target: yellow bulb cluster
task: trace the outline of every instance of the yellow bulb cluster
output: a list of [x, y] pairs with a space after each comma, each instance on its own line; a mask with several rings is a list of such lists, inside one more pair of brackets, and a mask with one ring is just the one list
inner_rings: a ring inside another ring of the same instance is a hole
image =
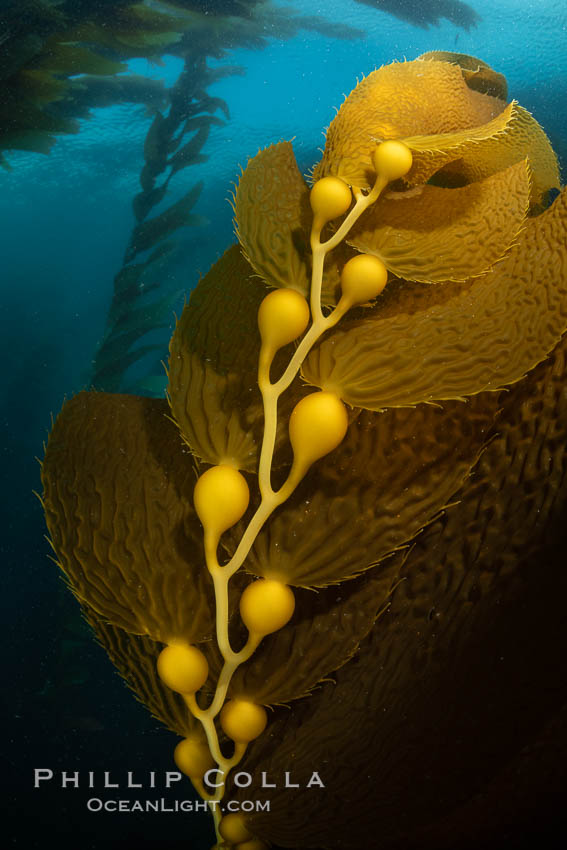
[[[271, 291], [260, 304], [257, 317], [261, 343], [258, 371], [258, 381], [264, 405], [264, 432], [258, 473], [261, 501], [229, 563], [222, 567], [218, 564], [216, 552], [221, 535], [241, 519], [248, 509], [250, 494], [245, 477], [228, 462], [212, 467], [200, 476], [194, 489], [194, 505], [204, 530], [206, 560], [215, 585], [217, 641], [224, 663], [210, 708], [200, 709], [195, 694], [208, 678], [208, 663], [199, 649], [174, 640], [158, 657], [158, 672], [163, 682], [183, 696], [192, 713], [201, 721], [208, 743], [193, 735], [178, 743], [174, 756], [178, 768], [191, 778], [201, 794], [203, 774], [216, 763], [225, 774], [240, 761], [248, 745], [264, 732], [268, 721], [265, 707], [243, 697], [226, 700], [233, 672], [252, 655], [264, 637], [278, 631], [291, 621], [295, 608], [295, 592], [283, 581], [263, 576], [251, 582], [241, 594], [239, 606], [241, 619], [249, 634], [245, 647], [237, 653], [232, 650], [228, 632], [229, 606], [228, 581], [241, 566], [258, 533], [275, 508], [288, 498], [312, 464], [338, 447], [348, 431], [348, 410], [337, 394], [326, 388], [308, 394], [295, 405], [288, 423], [293, 462], [288, 478], [277, 492], [271, 486], [271, 470], [276, 439], [278, 397], [291, 385], [312, 345], [352, 307], [375, 299], [385, 288], [389, 274], [382, 260], [369, 254], [356, 255], [345, 264], [341, 276], [341, 297], [335, 310], [325, 317], [320, 304], [325, 256], [342, 241], [356, 220], [375, 201], [386, 184], [403, 176], [412, 168], [412, 153], [403, 143], [391, 140], [378, 145], [371, 160], [377, 175], [374, 187], [366, 194], [335, 176], [322, 177], [311, 189], [310, 202], [313, 213], [311, 240], [313, 254], [310, 302], [297, 290], [282, 288]], [[238, 850], [267, 850], [268, 845], [250, 832], [242, 815], [229, 813], [223, 817], [215, 810], [218, 840]], [[270, 368], [275, 352], [296, 340], [300, 340], [283, 375], [273, 384], [270, 379]], [[233, 756], [223, 756], [218, 738], [216, 722], [234, 743]], [[346, 215], [326, 242], [319, 241], [324, 224]], [[214, 795], [215, 801], [223, 798], [223, 786]]]
[[203, 653], [196, 647], [180, 642], [170, 644], [161, 651], [157, 661], [157, 671], [162, 681], [172, 690], [181, 694], [193, 694], [201, 688], [208, 676], [208, 663]]

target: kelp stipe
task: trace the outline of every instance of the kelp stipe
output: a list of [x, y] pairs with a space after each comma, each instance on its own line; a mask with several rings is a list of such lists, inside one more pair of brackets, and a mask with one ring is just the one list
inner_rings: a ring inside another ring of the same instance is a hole
[[[457, 54], [429, 54], [415, 61], [383, 67], [362, 81], [343, 104], [328, 131], [323, 159], [313, 170], [311, 190], [299, 173], [288, 142], [258, 153], [242, 174], [233, 199], [238, 240], [199, 283], [177, 325], [170, 345], [168, 402], [100, 393], [81, 393], [65, 405], [51, 432], [43, 468], [45, 514], [57, 558], [99, 639], [136, 694], [164, 724], [181, 736], [173, 758], [210, 803], [258, 796], [259, 789], [232, 786], [235, 766], [256, 775], [293, 772], [294, 786], [270, 790], [271, 813], [224, 816], [214, 807], [218, 847], [263, 848], [271, 841], [287, 847], [362, 847], [369, 829], [386, 845], [432, 817], [444, 817], [459, 796], [447, 768], [426, 807], [411, 803], [411, 820], [400, 823], [392, 806], [381, 808], [380, 777], [391, 775], [390, 793], [401, 795], [420, 770], [410, 751], [402, 757], [410, 773], [395, 773], [404, 750], [399, 711], [435, 746], [430, 715], [422, 709], [423, 669], [445, 698], [451, 658], [466, 658], [481, 626], [494, 615], [491, 593], [498, 589], [500, 623], [511, 621], [519, 556], [510, 551], [510, 537], [531, 532], [530, 546], [550, 537], [562, 501], [565, 413], [557, 377], [564, 374], [563, 335], [567, 327], [566, 195], [545, 210], [547, 193], [560, 186], [556, 158], [534, 117], [514, 103], [507, 105], [501, 76], [477, 60]], [[421, 647], [422, 617], [435, 624], [438, 607], [445, 615], [427, 652]], [[471, 789], [486, 767], [469, 751]], [[538, 502], [538, 513], [523, 511], [522, 482]], [[542, 410], [526, 427], [525, 397]], [[383, 614], [396, 610], [403, 634]], [[544, 458], [556, 456], [551, 477]], [[315, 770], [320, 789], [307, 788]]]

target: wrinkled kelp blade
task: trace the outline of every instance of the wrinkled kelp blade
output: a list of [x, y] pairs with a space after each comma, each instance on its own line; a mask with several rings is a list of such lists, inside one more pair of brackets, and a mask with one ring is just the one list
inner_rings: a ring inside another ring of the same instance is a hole
[[564, 235], [567, 218], [567, 194], [565, 190], [551, 208], [537, 218], [529, 219], [516, 244], [505, 259], [492, 271], [445, 302], [413, 314], [346, 322], [310, 354], [303, 367], [303, 374], [309, 382], [321, 387], [331, 388], [350, 404], [375, 410], [470, 395], [487, 390], [497, 390], [520, 379], [552, 350], [567, 327], [567, 248]]
[[[229, 459], [245, 471], [255, 471], [263, 432], [263, 408], [257, 378], [260, 337], [257, 325], [257, 311], [268, 290], [259, 280], [251, 280], [254, 271], [242, 256], [238, 246], [232, 246], [211, 269], [192, 293], [174, 332], [170, 345], [169, 372], [169, 392], [172, 413], [187, 443], [196, 456], [208, 463], [218, 464]], [[287, 444], [287, 430], [285, 424], [302, 384], [297, 380], [282, 399], [277, 445]], [[278, 375], [289, 360], [289, 346], [275, 358], [274, 375]]]
[[558, 160], [544, 131], [530, 113], [514, 101], [492, 120], [486, 124], [469, 130], [449, 133], [442, 136], [417, 136], [404, 138], [404, 142], [413, 152], [413, 166], [407, 178], [413, 184], [424, 182], [439, 171], [447, 178], [454, 174], [461, 180], [471, 182], [485, 178], [527, 157], [532, 177], [531, 201], [536, 209], [546, 200], [549, 189], [557, 189], [560, 185]]
[[473, 56], [466, 54], [441, 51], [430, 51], [417, 58], [422, 60], [445, 61], [460, 67], [465, 81], [468, 87], [474, 90], [507, 101], [508, 88], [505, 76], [495, 71], [485, 62]]
[[[310, 235], [312, 216], [309, 200], [309, 190], [298, 168], [291, 143], [281, 142], [261, 151], [249, 162], [239, 181], [234, 198], [235, 224], [236, 234], [247, 258], [254, 270], [268, 285], [296, 289], [308, 298], [311, 285], [311, 266]], [[340, 270], [347, 258], [355, 254], [343, 243], [326, 259], [321, 298], [323, 304], [337, 304], [336, 292], [340, 278]]]
[[178, 636], [191, 642], [204, 639], [214, 629], [214, 607], [212, 584], [203, 563], [201, 528], [193, 508], [192, 495], [196, 477], [190, 454], [184, 454], [181, 438], [168, 416], [167, 402], [122, 395], [83, 392], [66, 402], [50, 435], [42, 468], [46, 520], [57, 558], [76, 596], [112, 625], [165, 642]]
[[296, 590], [296, 610], [290, 623], [277, 632], [265, 638], [250, 660], [238, 668], [231, 682], [228, 695], [233, 698], [245, 698], [264, 705], [289, 702], [305, 696], [325, 677], [349, 661], [358, 649], [360, 642], [371, 629], [381, 609], [386, 605], [397, 571], [386, 566], [379, 575], [362, 577], [339, 588], [333, 587], [314, 592]]
[[278, 577], [292, 585], [318, 587], [348, 579], [362, 572], [408, 541], [448, 504], [475, 464], [498, 409], [498, 398], [491, 394], [463, 403], [452, 402], [440, 407], [422, 405], [415, 409], [394, 410], [379, 414], [364, 412], [350, 426], [345, 440], [330, 456], [317, 464], [291, 498], [283, 505], [259, 534], [247, 562], [247, 568], [261, 575]]
[[404, 179], [410, 185], [423, 184], [441, 169], [453, 170], [460, 179], [469, 182], [485, 178], [528, 157], [532, 175], [532, 204], [537, 207], [545, 202], [547, 191], [560, 185], [557, 159], [545, 133], [530, 113], [514, 102], [506, 106], [500, 99], [471, 90], [463, 79], [460, 67], [448, 62], [419, 59], [412, 62], [384, 66], [363, 79], [344, 102], [329, 128], [323, 158], [314, 171], [315, 179], [330, 174], [363, 188], [370, 188], [376, 178], [371, 155], [377, 143], [387, 139], [401, 139], [413, 152], [413, 166]]
[[338, 176], [350, 183], [365, 188], [370, 188], [374, 181], [374, 169], [371, 163], [371, 153], [379, 141], [395, 138], [405, 139], [419, 135], [438, 136], [449, 133], [466, 132], [490, 121], [502, 111], [503, 104], [493, 98], [479, 99], [477, 92], [471, 92], [463, 79], [460, 68], [450, 63], [418, 60], [412, 62], [396, 63], [382, 67], [364, 78], [345, 100], [328, 129], [324, 154], [314, 173], [315, 179], [330, 174]]
[[87, 606], [84, 606], [85, 615], [101, 645], [138, 700], [145, 705], [154, 717], [167, 728], [184, 738], [199, 729], [199, 724], [190, 713], [181, 696], [164, 685], [157, 673], [157, 658], [163, 646], [146, 636], [131, 634], [107, 622]]
[[360, 251], [378, 256], [392, 272], [401, 277], [427, 283], [464, 280], [487, 271], [504, 256], [518, 235], [528, 211], [530, 194], [530, 176], [527, 164], [522, 162], [492, 176], [459, 189], [447, 189], [426, 185], [418, 193], [391, 193], [379, 199], [359, 220], [347, 237], [349, 242]]
[[[564, 679], [556, 675], [564, 659], [563, 601], [566, 588], [562, 542], [567, 494], [566, 462], [567, 422], [565, 342], [523, 382], [510, 390], [492, 442], [483, 454], [477, 474], [467, 482], [457, 502], [419, 538], [407, 558], [390, 610], [378, 621], [356, 660], [336, 672], [337, 684], [327, 684], [308, 700], [273, 718], [270, 739], [258, 739], [239, 767], [244, 771], [276, 773], [293, 763], [294, 781], [305, 784], [317, 768], [326, 784], [315, 807], [308, 791], [273, 790], [270, 815], [254, 814], [249, 821], [254, 832], [283, 846], [349, 847], [376, 831], [386, 849], [406, 847], [436, 850], [441, 846], [471, 846], [466, 839], [479, 828], [475, 815], [484, 814], [502, 830], [511, 811], [519, 823], [537, 788], [554, 788], [557, 747], [565, 748], [565, 728], [560, 726], [558, 741], [544, 732], [567, 697]], [[507, 784], [500, 779], [509, 764], [517, 766]], [[502, 790], [511, 794], [502, 812]], [[449, 817], [456, 832], [444, 832]], [[544, 749], [534, 745], [543, 732]], [[240, 799], [248, 792], [230, 789]]]

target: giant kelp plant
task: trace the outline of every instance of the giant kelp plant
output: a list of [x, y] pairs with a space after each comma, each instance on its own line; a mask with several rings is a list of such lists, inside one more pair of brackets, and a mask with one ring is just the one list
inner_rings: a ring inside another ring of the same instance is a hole
[[[94, 631], [137, 697], [179, 737], [173, 759], [212, 807], [219, 848], [466, 847], [484, 820], [494, 837], [505, 822], [526, 816], [553, 784], [543, 767], [564, 739], [555, 734], [567, 693], [553, 673], [563, 658], [561, 520], [566, 498], [567, 194], [561, 192], [556, 158], [542, 127], [516, 102], [507, 103], [505, 80], [481, 61], [460, 54], [434, 53], [377, 69], [357, 85], [329, 126], [323, 157], [305, 183], [288, 142], [273, 145], [252, 158], [239, 180], [233, 200], [237, 240], [199, 283], [177, 325], [170, 344], [168, 402], [118, 394], [80, 393], [65, 404], [51, 432], [42, 469], [46, 519], [57, 560]], [[270, 812], [220, 815], [220, 801], [269, 799]], [[257, 782], [249, 788], [234, 780], [236, 767]]]

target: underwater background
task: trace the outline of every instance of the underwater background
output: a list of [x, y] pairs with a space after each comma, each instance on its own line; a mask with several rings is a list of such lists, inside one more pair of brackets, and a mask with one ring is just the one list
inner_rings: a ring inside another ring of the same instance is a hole
[[[4, 804], [8, 822], [3, 831], [10, 846], [32, 848], [55, 840], [59, 847], [144, 846], [209, 848], [214, 838], [206, 815], [92, 815], [85, 810], [89, 789], [33, 788], [33, 768], [110, 772], [124, 780], [124, 766], [141, 776], [171, 769], [171, 737], [132, 696], [88, 631], [50, 556], [40, 501], [39, 463], [51, 421], [67, 397], [93, 385], [114, 390], [110, 358], [102, 363], [98, 386], [93, 376], [93, 361], [104, 337], [116, 277], [122, 267], [136, 222], [131, 202], [139, 192], [146, 138], [163, 94], [159, 86], [174, 87], [183, 68], [182, 58], [165, 53], [161, 59], [131, 58], [123, 73], [158, 83], [139, 94], [140, 102], [94, 106], [73, 133], [55, 132], [56, 141], [47, 154], [5, 146], [0, 198], [2, 340], [3, 530], [0, 546], [3, 571], [2, 614], [4, 653]], [[160, 310], [146, 313], [147, 329], [142, 343], [154, 346], [120, 375], [121, 390], [160, 395], [166, 384], [158, 363], [167, 359], [167, 343], [185, 296], [234, 239], [229, 194], [241, 168], [261, 147], [290, 138], [303, 174], [319, 159], [324, 130], [342, 99], [363, 75], [383, 64], [414, 58], [431, 49], [473, 54], [506, 76], [510, 95], [535, 115], [559, 156], [564, 180], [567, 157], [567, 3], [563, 0], [470, 0], [467, 15], [454, 3], [295, 0], [291, 3], [248, 4], [284, 10], [260, 25], [241, 16], [241, 26], [223, 31], [222, 56], [217, 45], [207, 60], [209, 69], [227, 71], [203, 77], [203, 91], [218, 102], [206, 139], [190, 163], [174, 176], [159, 213], [203, 183], [191, 202], [191, 225], [171, 232], [173, 247], [159, 267]], [[565, 813], [556, 805], [525, 839], [529, 847], [536, 833], [551, 846], [564, 846], [559, 836]], [[0, 52], [7, 47], [14, 18], [13, 3], [0, 0]], [[194, 3], [192, 7], [215, 14], [232, 4]], [[499, 846], [522, 846], [523, 838], [512, 830]], [[18, 12], [19, 33], [27, 27], [25, 2]], [[203, 31], [194, 35], [196, 49], [207, 50]], [[106, 6], [112, 22], [112, 3], [92, 3], [98, 14]], [[245, 13], [243, 2], [228, 11]]]

